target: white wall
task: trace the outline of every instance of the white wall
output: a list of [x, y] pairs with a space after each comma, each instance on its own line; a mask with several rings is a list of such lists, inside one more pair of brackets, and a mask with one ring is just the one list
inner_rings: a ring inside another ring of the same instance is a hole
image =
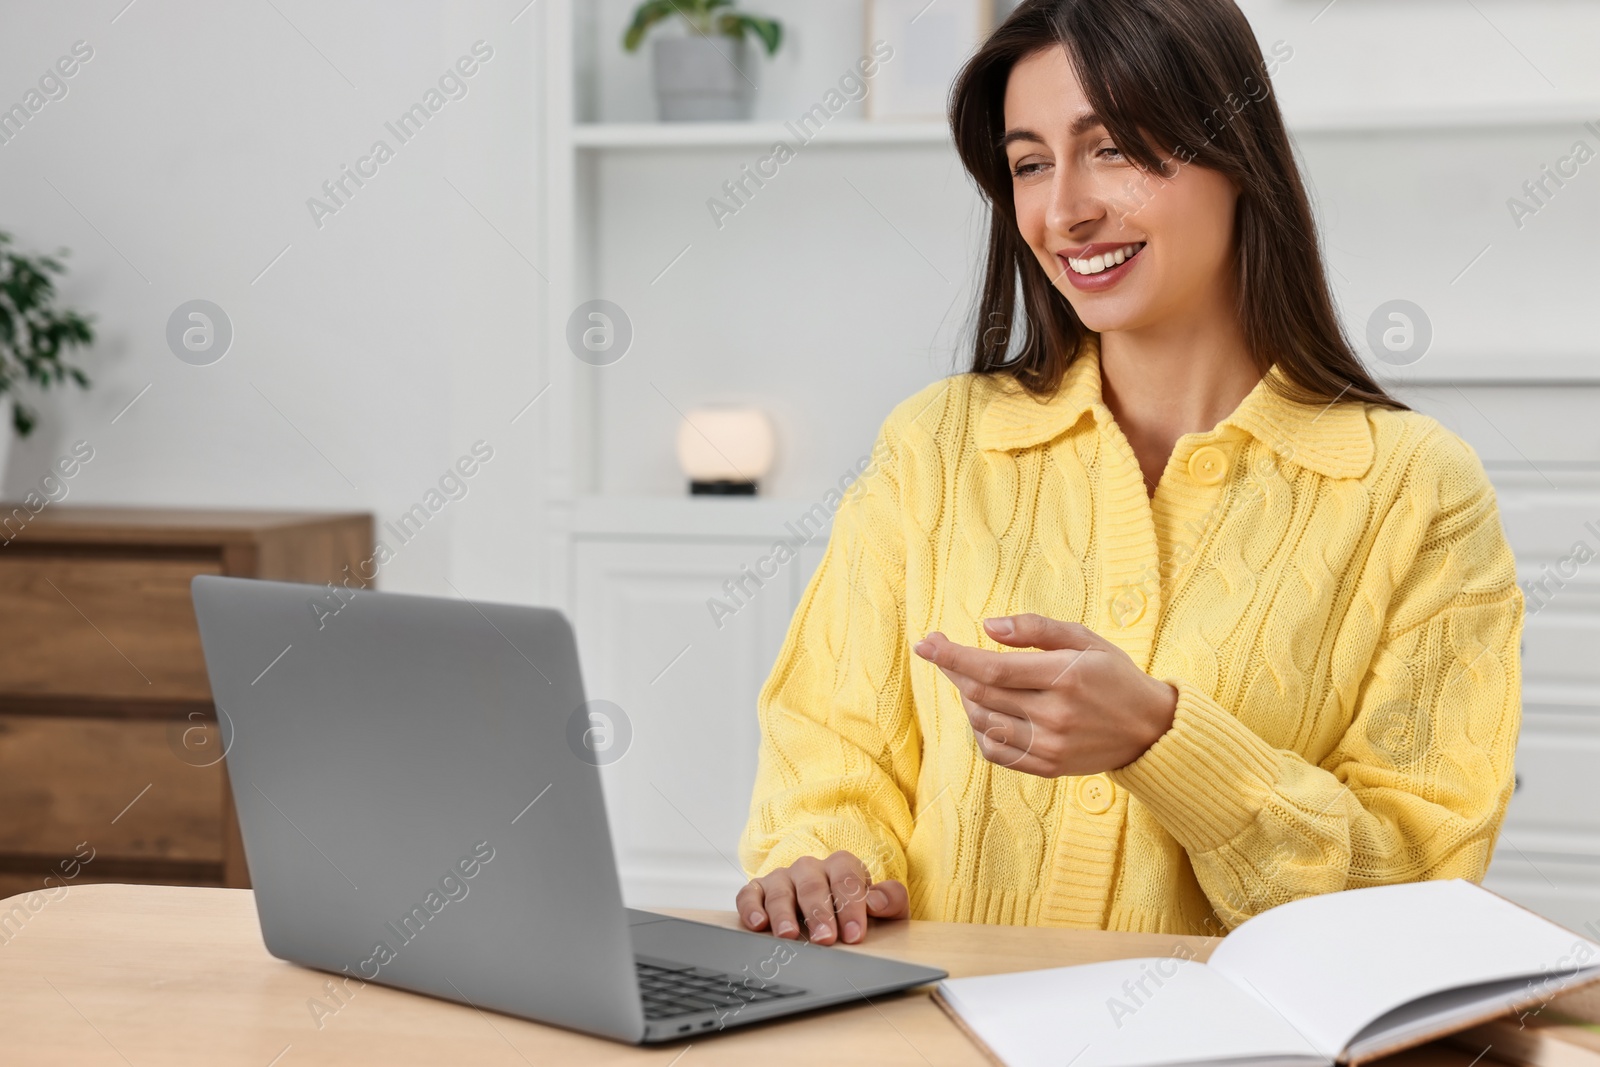
[[[526, 259], [543, 268], [537, 221], [541, 160], [537, 6], [511, 23], [522, 4], [275, 0], [275, 5], [108, 0], [92, 4], [6, 3], [0, 16], [0, 100], [8, 107], [75, 41], [88, 41], [94, 55], [0, 153], [0, 223], [26, 249], [72, 248], [62, 302], [95, 315], [98, 342], [81, 362], [95, 380], [91, 393], [48, 396], [41, 430], [12, 451], [1, 486], [8, 497], [23, 494], [70, 441], [88, 438], [97, 455], [71, 486], [74, 503], [372, 510], [381, 520], [412, 506], [478, 438], [492, 443], [496, 456], [383, 571], [384, 587], [448, 593], [447, 576], [466, 593], [512, 599], [532, 596], [530, 485], [539, 432], [539, 408], [508, 422], [540, 386], [541, 281]], [[210, 299], [227, 312], [237, 332], [231, 351], [213, 366], [188, 366], [168, 351], [164, 329], [174, 307], [192, 298]], [[481, 38], [495, 53], [406, 145], [384, 129]], [[382, 137], [396, 152], [338, 213], [316, 226], [305, 201]], [[150, 388], [113, 426], [112, 419], [148, 384]]]
[[1560, 99], [1600, 98], [1600, 66], [1594, 62], [1594, 47], [1600, 40], [1600, 11], [1583, 0], [1476, 0], [1469, 5], [1449, 0], [1239, 0], [1261, 42], [1283, 39], [1294, 45], [1296, 56], [1274, 80], [1289, 111], [1331, 106], [1390, 109], [1429, 104], [1489, 108], [1508, 102], [1534, 103]]
[[[0, 107], [10, 107], [74, 41], [87, 40], [96, 54], [0, 154], [0, 223], [26, 248], [72, 247], [64, 302], [98, 316], [92, 391], [49, 396], [43, 426], [0, 469], [0, 493], [19, 496], [74, 439], [90, 439], [97, 456], [72, 483], [73, 502], [371, 510], [382, 520], [412, 506], [476, 439], [491, 441], [497, 456], [381, 576], [385, 588], [523, 600], [563, 597], [536, 584], [534, 534], [551, 396], [510, 422], [551, 378], [544, 338], [572, 309], [546, 307], [544, 281], [572, 265], [549, 260], [540, 227], [544, 144], [541, 24], [553, 0], [358, 0], [212, 4], [196, 0], [107, 0], [69, 5], [0, 0]], [[595, 450], [601, 491], [633, 497], [683, 494], [670, 452], [680, 406], [734, 398], [766, 405], [779, 420], [780, 456], [767, 493], [808, 503], [869, 448], [874, 430], [892, 404], [964, 360], [959, 341], [981, 242], [976, 199], [947, 146], [806, 148], [745, 210], [716, 229], [704, 201], [751, 156], [745, 149], [609, 151], [595, 155], [589, 287], [629, 308], [639, 328], [636, 350], [599, 380]], [[1352, 129], [1299, 133], [1345, 315], [1356, 337], [1372, 307], [1396, 296], [1418, 301], [1435, 321], [1435, 348], [1417, 368], [1432, 374], [1535, 373], [1558, 365], [1595, 376], [1592, 297], [1600, 288], [1600, 162], [1593, 162], [1519, 230], [1504, 202], [1587, 133], [1573, 115], [1600, 120], [1600, 10], [1586, 3], [1429, 0], [1244, 0], [1260, 39], [1295, 48], [1276, 81], [1291, 122], [1346, 113]], [[1473, 441], [1506, 492], [1507, 515], [1556, 539], [1519, 559], [1528, 571], [1593, 513], [1598, 471], [1591, 429], [1575, 413], [1589, 396], [1558, 385], [1501, 390], [1444, 385], [1419, 398]], [[757, 115], [784, 118], [811, 104], [860, 52], [861, 0], [746, 0], [790, 23], [790, 47], [768, 66]], [[496, 56], [320, 230], [305, 203], [481, 37]], [[648, 118], [647, 58], [621, 56], [616, 40], [632, 0], [577, 0], [598, 17], [599, 70], [584, 118]], [[165, 323], [177, 304], [200, 296], [222, 305], [237, 328], [233, 351], [209, 368], [184, 365], [166, 348]], [[1593, 688], [1533, 678], [1528, 721], [1561, 739], [1563, 715], [1591, 716]], [[1549, 107], [1557, 121], [1381, 125], [1440, 107], [1467, 119]], [[1545, 856], [1582, 850], [1554, 838], [1522, 837], [1537, 862], [1525, 879], [1555, 888]], [[702, 668], [752, 691], [765, 662]], [[1530, 629], [1528, 663], [1543, 666], [1565, 646]], [[1575, 633], [1600, 613], [1576, 592], [1562, 599]], [[1574, 505], [1565, 520], [1525, 507], [1535, 490]], [[643, 712], [701, 714], [688, 697]], [[695, 247], [657, 282], [657, 273], [688, 243]], [[552, 558], [555, 580], [568, 583], [567, 559]]]
[[[947, 145], [803, 150], [734, 217], [715, 220], [705, 204], [759, 149], [715, 148], [597, 152], [592, 294], [619, 302], [636, 320], [635, 353], [597, 376], [597, 491], [615, 494], [675, 497], [683, 489], [669, 448], [681, 409], [706, 401], [750, 401], [774, 413], [780, 452], [766, 492], [812, 500], [870, 445], [872, 429], [895, 401], [968, 360], [963, 333], [982, 247], [981, 205]], [[1510, 368], [1600, 370], [1588, 305], [1600, 284], [1600, 262], [1589, 252], [1600, 227], [1600, 161], [1588, 163], [1548, 204], [1518, 226], [1506, 203], [1581, 138], [1600, 152], [1600, 135], [1583, 129], [1583, 116], [1600, 123], [1600, 70], [1590, 46], [1600, 40], [1600, 9], [1571, 3], [1374, 3], [1352, 0], [1249, 0], [1245, 7], [1266, 50], [1279, 42], [1293, 53], [1275, 77], [1324, 229], [1335, 290], [1352, 340], [1360, 344], [1373, 309], [1397, 297], [1419, 303], [1433, 323], [1433, 347], [1419, 365], [1382, 375], [1478, 377]], [[757, 116], [777, 119], [799, 114], [863, 48], [861, 0], [796, 3], [749, 4], [786, 19], [794, 49], [762, 64]], [[617, 44], [630, 0], [597, 2], [589, 119], [625, 121], [649, 118], [648, 55], [626, 56]], [[685, 248], [689, 251], [661, 279], [656, 274]]]
[[[498, 457], [384, 573], [387, 588], [446, 591], [445, 582], [510, 598], [537, 597], [530, 557], [541, 407], [508, 421], [542, 385], [543, 272], [566, 267], [546, 262], [539, 225], [542, 4], [282, 1], [273, 5], [108, 0], [91, 6], [12, 3], [2, 7], [0, 103], [19, 101], [37, 75], [81, 38], [96, 55], [11, 143], [0, 147], [0, 221], [28, 248], [72, 247], [65, 302], [96, 314], [100, 341], [84, 363], [97, 381], [91, 394], [47, 397], [42, 431], [11, 454], [0, 489], [17, 496], [71, 440], [90, 438], [98, 456], [71, 488], [78, 502], [367, 509], [384, 518], [411, 506], [474, 439], [491, 440]], [[884, 411], [923, 382], [957, 367], [982, 222], [965, 177], [943, 147], [896, 147], [844, 154], [816, 146], [791, 163], [749, 208], [717, 230], [704, 203], [751, 153], [735, 149], [600, 158], [596, 284], [640, 319], [640, 350], [601, 387], [600, 487], [608, 492], [674, 496], [683, 490], [669, 450], [679, 407], [710, 400], [750, 399], [775, 411], [783, 444], [769, 493], [808, 500], [865, 451]], [[1432, 366], [1462, 354], [1492, 359], [1595, 354], [1586, 303], [1600, 277], [1587, 245], [1600, 220], [1600, 163], [1594, 163], [1519, 231], [1504, 202], [1584, 131], [1571, 122], [1532, 128], [1300, 136], [1351, 328], [1379, 301], [1403, 295], [1427, 307], [1438, 330]], [[1600, 11], [1579, 3], [1373, 4], [1357, 0], [1250, 0], [1245, 5], [1263, 41], [1288, 40], [1296, 51], [1277, 78], [1290, 117], [1352, 109], [1378, 113], [1442, 103], [1470, 109], [1600, 97]], [[861, 0], [773, 0], [748, 6], [786, 19], [790, 45], [768, 65], [757, 113], [780, 118], [811, 102], [860, 51]], [[496, 57], [321, 230], [304, 203], [480, 37]], [[617, 43], [629, 0], [599, 0], [597, 118], [647, 118], [647, 56], [623, 56]], [[187, 367], [165, 348], [166, 316], [195, 296], [219, 302], [237, 327], [233, 351], [214, 367]], [[696, 247], [656, 285], [655, 272], [689, 243]], [[113, 426], [110, 420], [147, 384], [151, 389]], [[1486, 245], [1491, 250], [1459, 281], [1454, 276]]]
[[1354, 0], [1245, 0], [1242, 4], [1263, 44], [1284, 40], [1294, 52], [1274, 78], [1289, 123], [1331, 114], [1369, 114], [1376, 123], [1435, 112], [1451, 124], [1430, 128], [1425, 118], [1391, 130], [1297, 136], [1324, 230], [1335, 283], [1352, 335], [1359, 340], [1370, 311], [1386, 300], [1405, 297], [1424, 307], [1435, 328], [1434, 349], [1415, 370], [1441, 374], [1454, 367], [1500, 363], [1520, 370], [1529, 359], [1572, 357], [1566, 364], [1600, 368], [1590, 306], [1600, 278], [1592, 244], [1600, 229], [1600, 161], [1590, 162], [1534, 216], [1515, 222], [1506, 202], [1581, 139], [1600, 153], [1600, 134], [1584, 129], [1581, 118], [1600, 126], [1600, 10], [1586, 3], [1419, 0], [1379, 4]]

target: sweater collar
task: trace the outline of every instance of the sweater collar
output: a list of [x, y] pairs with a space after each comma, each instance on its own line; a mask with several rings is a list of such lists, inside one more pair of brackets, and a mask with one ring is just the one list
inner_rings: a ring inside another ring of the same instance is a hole
[[[1283, 376], [1275, 363], [1231, 414], [1221, 421], [1213, 433], [1231, 425], [1261, 440], [1284, 459], [1333, 478], [1359, 477], [1369, 469], [1376, 454], [1363, 403], [1301, 404], [1279, 395], [1268, 385], [1268, 378]], [[1087, 332], [1056, 393], [1046, 401], [1039, 401], [1008, 379], [997, 379], [1002, 386], [983, 411], [975, 439], [980, 448], [1010, 451], [1048, 442], [1076, 426], [1084, 412], [1092, 412], [1101, 429], [1114, 420], [1109, 408], [1102, 402], [1099, 335]]]

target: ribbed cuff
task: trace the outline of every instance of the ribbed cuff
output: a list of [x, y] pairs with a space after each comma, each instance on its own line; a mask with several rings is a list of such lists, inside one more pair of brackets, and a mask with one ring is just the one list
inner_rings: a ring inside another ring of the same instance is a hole
[[1179, 694], [1172, 727], [1136, 760], [1106, 774], [1151, 810], [1161, 824], [1189, 852], [1207, 852], [1238, 836], [1256, 817], [1272, 793], [1280, 772], [1280, 753], [1207, 695], [1182, 678], [1169, 677], [1161, 679], [1177, 688]]
[[836, 851], [847, 851], [857, 856], [867, 868], [873, 881], [906, 880], [906, 858], [899, 844], [876, 834], [862, 821], [837, 819], [816, 823], [802, 830], [791, 830], [762, 855], [760, 863], [752, 867], [749, 854], [741, 849], [741, 861], [748, 878], [758, 878], [805, 857], [825, 858]]

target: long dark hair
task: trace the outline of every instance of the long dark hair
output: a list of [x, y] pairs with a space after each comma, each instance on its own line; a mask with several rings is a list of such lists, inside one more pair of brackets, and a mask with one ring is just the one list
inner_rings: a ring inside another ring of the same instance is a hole
[[[1179, 165], [1200, 165], [1231, 177], [1241, 190], [1235, 223], [1238, 312], [1251, 356], [1262, 374], [1276, 362], [1287, 380], [1285, 394], [1296, 402], [1364, 401], [1410, 411], [1369, 377], [1342, 330], [1326, 278], [1312, 211], [1269, 78], [1269, 69], [1250, 26], [1233, 0], [1024, 0], [966, 63], [951, 90], [949, 117], [958, 154], [991, 207], [986, 273], [977, 311], [973, 372], [1009, 375], [1036, 396], [1054, 393], [1087, 330], [1018, 233], [1009, 164], [1002, 148], [1004, 92], [1014, 63], [1044, 48], [1063, 46], [1090, 102], [1122, 154], [1144, 171], [1171, 175]], [[1019, 289], [1023, 305], [1022, 337], [1010, 345]], [[1171, 149], [1165, 157], [1146, 138]]]

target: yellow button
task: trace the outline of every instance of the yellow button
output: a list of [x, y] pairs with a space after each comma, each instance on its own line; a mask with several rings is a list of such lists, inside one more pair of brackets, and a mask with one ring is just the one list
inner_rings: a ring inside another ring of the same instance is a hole
[[1220, 449], [1210, 445], [1200, 447], [1193, 452], [1188, 462], [1188, 472], [1195, 481], [1203, 485], [1213, 485], [1222, 480], [1226, 473], [1228, 464], [1226, 454]]
[[1076, 790], [1076, 799], [1080, 807], [1089, 814], [1101, 814], [1109, 810], [1113, 803], [1115, 788], [1114, 784], [1102, 774], [1098, 774], [1078, 779]]
[[1136, 586], [1128, 586], [1120, 589], [1112, 596], [1109, 607], [1111, 619], [1116, 626], [1125, 627], [1134, 625], [1143, 615], [1147, 600], [1142, 591]]

